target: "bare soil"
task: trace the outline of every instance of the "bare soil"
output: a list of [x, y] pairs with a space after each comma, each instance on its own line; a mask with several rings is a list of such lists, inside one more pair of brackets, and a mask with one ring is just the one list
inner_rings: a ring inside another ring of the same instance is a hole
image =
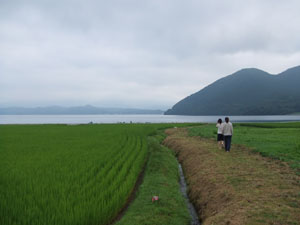
[[300, 177], [284, 162], [263, 157], [247, 148], [239, 145], [233, 145], [230, 153], [227, 153], [223, 150], [219, 149], [215, 140], [187, 136], [187, 129], [179, 128], [165, 130], [168, 136], [163, 144], [172, 149], [176, 152], [179, 161], [182, 165], [189, 188], [188, 194], [195, 206], [199, 217], [202, 221], [204, 225], [223, 225], [221, 224], [231, 225], [250, 224], [248, 225], [263, 224], [283, 225], [294, 224], [300, 224]]

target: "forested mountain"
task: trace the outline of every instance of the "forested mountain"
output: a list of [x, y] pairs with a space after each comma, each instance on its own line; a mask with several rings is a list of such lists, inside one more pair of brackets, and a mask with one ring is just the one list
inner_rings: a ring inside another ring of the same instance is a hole
[[294, 113], [300, 111], [300, 66], [298, 66], [287, 70], [277, 75], [272, 75], [261, 70], [252, 68], [248, 69], [243, 69], [233, 74], [220, 79], [197, 92], [185, 98], [177, 103], [170, 109], [165, 112], [166, 115], [281, 115]]

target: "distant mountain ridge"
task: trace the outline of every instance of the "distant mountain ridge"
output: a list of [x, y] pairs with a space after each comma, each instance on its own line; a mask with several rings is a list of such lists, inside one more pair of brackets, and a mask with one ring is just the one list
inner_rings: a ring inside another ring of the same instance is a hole
[[165, 112], [166, 115], [282, 115], [300, 112], [300, 66], [291, 68], [277, 75], [272, 75], [264, 71], [255, 68], [243, 69], [233, 74], [220, 79], [211, 84], [199, 91], [185, 98], [177, 103], [170, 109]]
[[110, 108], [96, 107], [89, 105], [85, 105], [87, 106], [65, 107], [58, 106], [40, 107], [31, 108], [19, 107], [14, 107], [0, 108], [0, 115], [64, 115], [68, 114], [72, 115], [89, 114], [145, 114], [163, 114], [162, 110], [137, 109], [131, 108]]

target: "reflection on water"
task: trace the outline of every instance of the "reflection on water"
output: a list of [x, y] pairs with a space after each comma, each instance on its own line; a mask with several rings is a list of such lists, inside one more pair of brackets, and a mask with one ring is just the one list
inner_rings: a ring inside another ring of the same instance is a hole
[[[166, 115], [0, 115], [0, 124], [86, 124], [91, 122], [94, 123], [160, 123], [184, 123], [203, 122], [214, 123], [220, 118], [224, 119], [225, 116], [188, 116]], [[232, 122], [275, 122], [296, 121], [300, 121], [300, 115], [279, 115], [277, 116], [229, 116]]]

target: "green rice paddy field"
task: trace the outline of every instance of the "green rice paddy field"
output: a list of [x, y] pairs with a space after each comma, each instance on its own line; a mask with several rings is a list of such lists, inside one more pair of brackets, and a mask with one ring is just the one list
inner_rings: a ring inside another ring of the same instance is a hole
[[79, 224], [99, 225], [109, 223], [117, 214], [124, 205], [133, 189], [147, 156], [147, 136], [166, 125], [133, 125], [120, 124], [116, 125], [0, 125], [0, 224], [6, 225], [15, 224], [21, 225], [54, 224], [74, 225]]
[[[174, 197], [180, 195], [179, 188], [176, 183], [178, 175], [175, 159], [171, 151], [161, 149], [158, 141], [163, 139], [163, 129], [175, 126], [188, 126], [189, 124], [130, 124], [96, 125], [0, 125], [0, 225], [36, 225], [40, 224], [75, 225], [93, 225], [110, 224], [124, 206], [133, 190], [138, 177], [147, 161], [144, 180], [148, 185], [141, 185], [141, 192], [138, 192], [136, 200], [125, 216], [118, 224], [163, 224], [168, 220], [172, 224], [188, 224], [189, 216], [182, 199]], [[251, 123], [247, 124], [234, 124], [233, 144], [241, 144], [249, 147], [265, 156], [287, 161], [296, 171], [300, 172], [300, 123]], [[215, 124], [205, 124], [189, 128], [189, 134], [210, 138], [215, 138], [216, 134]], [[166, 202], [162, 200], [160, 204], [154, 205], [150, 203], [151, 198], [156, 192], [163, 193], [166, 199], [174, 199]], [[158, 129], [160, 134], [154, 149], [148, 136], [157, 136]], [[162, 161], [167, 167], [161, 167]], [[175, 217], [180, 216], [182, 220]]]

